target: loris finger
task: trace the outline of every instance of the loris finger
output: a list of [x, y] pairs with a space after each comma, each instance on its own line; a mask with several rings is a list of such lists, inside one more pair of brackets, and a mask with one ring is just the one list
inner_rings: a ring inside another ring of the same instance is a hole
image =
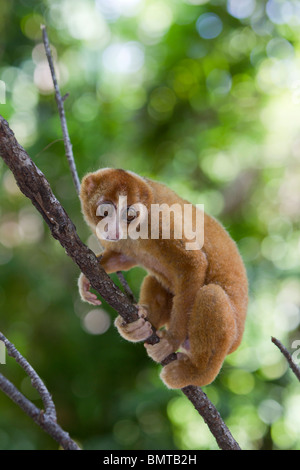
[[89, 281], [82, 272], [79, 278], [78, 283], [80, 295], [83, 301], [85, 301], [93, 305], [101, 305], [101, 300], [99, 300], [95, 294], [91, 292], [90, 291], [91, 286]]
[[146, 305], [136, 304], [135, 305], [138, 310], [138, 313], [139, 317], [146, 319], [148, 315], [148, 310]]
[[94, 294], [88, 291], [88, 292], [85, 293], [84, 300], [89, 303], [93, 305], [98, 306], [102, 304], [101, 300], [98, 299], [97, 295]]

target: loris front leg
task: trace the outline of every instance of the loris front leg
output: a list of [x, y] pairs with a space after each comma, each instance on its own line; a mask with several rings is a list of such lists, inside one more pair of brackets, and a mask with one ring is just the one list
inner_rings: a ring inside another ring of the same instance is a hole
[[[108, 274], [113, 272], [127, 270], [136, 265], [135, 261], [127, 257], [121, 253], [106, 249], [103, 253], [97, 256], [99, 259], [101, 265]], [[91, 285], [89, 281], [83, 273], [81, 273], [78, 280], [78, 286], [80, 295], [82, 300], [96, 306], [101, 305], [101, 302], [94, 293], [90, 292]]]
[[[115, 324], [121, 336], [130, 341], [135, 342], [142, 341], [148, 338], [152, 333], [152, 328], [150, 323], [146, 320], [147, 312], [143, 306], [137, 305], [139, 318], [137, 321], [129, 323], [125, 323], [122, 317], [118, 316], [115, 321]], [[133, 259], [131, 259], [120, 253], [110, 250], [105, 250], [102, 255], [96, 256], [100, 259], [100, 263], [107, 273], [112, 273], [118, 271], [127, 270], [136, 265]], [[101, 300], [98, 299], [96, 294], [90, 292], [91, 285], [89, 281], [82, 272], [78, 281], [79, 290], [82, 300], [96, 306], [101, 305]]]

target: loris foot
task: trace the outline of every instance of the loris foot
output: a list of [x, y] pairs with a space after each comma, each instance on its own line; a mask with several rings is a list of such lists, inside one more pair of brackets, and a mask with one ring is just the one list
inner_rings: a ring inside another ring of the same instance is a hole
[[93, 305], [101, 305], [102, 302], [96, 297], [98, 296], [91, 292], [90, 291], [91, 286], [89, 281], [82, 272], [78, 280], [78, 284], [80, 295], [82, 300], [87, 302]]
[[191, 362], [189, 358], [186, 354], [181, 353], [177, 353], [177, 360], [173, 361], [165, 366], [163, 368], [159, 376], [168, 388], [175, 389], [182, 388], [189, 385], [198, 385], [197, 378], [199, 381], [199, 373], [196, 368]]
[[140, 305], [137, 305], [138, 311], [140, 318], [136, 321], [129, 323], [125, 323], [122, 317], [118, 316], [114, 323], [118, 330], [120, 335], [127, 340], [132, 342], [136, 342], [143, 341], [150, 337], [153, 333], [151, 324], [146, 320], [147, 313], [146, 308]]
[[[174, 347], [171, 343], [166, 337], [162, 337], [159, 342], [153, 345], [152, 345], [145, 343], [145, 347], [149, 356], [150, 357], [156, 362], [160, 362], [164, 359], [169, 355], [174, 352]], [[157, 332], [157, 333], [159, 337], [161, 332]]]

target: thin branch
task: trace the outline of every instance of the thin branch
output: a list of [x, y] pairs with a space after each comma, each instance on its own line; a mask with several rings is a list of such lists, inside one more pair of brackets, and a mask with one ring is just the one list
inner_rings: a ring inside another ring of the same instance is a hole
[[286, 347], [282, 345], [282, 344], [279, 340], [274, 337], [272, 337], [271, 340], [279, 349], [286, 359], [291, 369], [294, 373], [300, 382], [300, 367], [296, 365]]
[[64, 450], [80, 450], [77, 444], [70, 438], [69, 434], [62, 429], [52, 417], [48, 415], [38, 408], [19, 391], [7, 378], [0, 374], [0, 389], [12, 400], [37, 424], [48, 434], [61, 445]]
[[64, 101], [68, 95], [61, 96], [58, 83], [55, 72], [54, 65], [52, 58], [49, 40], [47, 34], [45, 25], [41, 25], [41, 28], [43, 36], [43, 40], [47, 58], [49, 65], [54, 86], [55, 91], [55, 95], [62, 128], [65, 150], [73, 180], [76, 190], [78, 195], [80, 191], [80, 183], [76, 168], [72, 147], [67, 126], [64, 108]]
[[[137, 309], [112, 281], [102, 268], [96, 256], [80, 239], [72, 222], [52, 192], [49, 184], [42, 172], [37, 168], [24, 149], [20, 146], [8, 124], [2, 116], [0, 116], [0, 155], [13, 173], [20, 189], [31, 201], [41, 214], [48, 225], [54, 238], [58, 240], [68, 254], [78, 266], [88, 279], [95, 290], [121, 315], [125, 322], [129, 323], [139, 319]], [[221, 449], [228, 449], [236, 450], [241, 449], [234, 439], [214, 406], [208, 399], [200, 387], [190, 386], [181, 389], [193, 404], [205, 421]], [[155, 333], [146, 341], [153, 344], [159, 341], [159, 337]], [[172, 354], [162, 362], [165, 364], [176, 359], [176, 354]]]
[[123, 271], [117, 271], [116, 273], [126, 294], [127, 294], [128, 298], [132, 303], [136, 304], [137, 302], [132, 291], [129, 286], [122, 272]]
[[181, 389], [186, 396], [193, 404], [195, 408], [202, 417], [207, 425], [214, 436], [219, 447], [223, 450], [241, 450], [240, 445], [236, 442], [227, 426], [226, 426], [219, 413], [215, 407], [210, 401], [207, 396], [199, 387], [193, 386], [188, 386]]
[[34, 158], [37, 159], [42, 153], [48, 149], [53, 145], [58, 142], [60, 142], [64, 140], [61, 138], [59, 139], [57, 139], [53, 141], [48, 144], [40, 151], [36, 154]]
[[[64, 102], [69, 95], [67, 92], [64, 96], [61, 96], [55, 71], [54, 64], [51, 52], [49, 39], [45, 25], [41, 25], [41, 30], [42, 30], [44, 46], [50, 70], [54, 87], [56, 100], [61, 123], [66, 154], [76, 190], [78, 196], [80, 192], [80, 182], [77, 171], [70, 138], [68, 130], [67, 122], [64, 110]], [[117, 275], [126, 293], [131, 301], [134, 301], [134, 297], [132, 292], [121, 271], [117, 271]]]
[[4, 344], [7, 350], [9, 356], [13, 357], [16, 361], [30, 377], [32, 386], [37, 390], [42, 399], [45, 409], [45, 414], [49, 416], [53, 420], [57, 420], [56, 410], [51, 395], [43, 382], [37, 373], [11, 342], [0, 332], [0, 339]]

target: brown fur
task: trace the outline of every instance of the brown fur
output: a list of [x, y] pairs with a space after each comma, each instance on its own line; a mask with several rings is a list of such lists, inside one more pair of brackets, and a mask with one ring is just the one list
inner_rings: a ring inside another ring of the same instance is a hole
[[[152, 346], [145, 344], [149, 356], [158, 362], [173, 351], [181, 350], [177, 360], [164, 367], [161, 374], [161, 378], [169, 388], [180, 388], [187, 385], [203, 386], [212, 382], [219, 372], [226, 355], [234, 351], [241, 343], [247, 309], [248, 295], [246, 271], [235, 244], [223, 227], [213, 218], [204, 214], [204, 244], [201, 250], [186, 251], [185, 246], [186, 239], [131, 239], [112, 241], [100, 241], [105, 250], [100, 263], [109, 274], [118, 270], [126, 270], [136, 265], [142, 266], [149, 272], [142, 284], [139, 301], [141, 314], [140, 322], [128, 329], [118, 317], [115, 323], [121, 335], [132, 341], [143, 341], [150, 335], [150, 322], [157, 329], [165, 327], [160, 333], [161, 341], [157, 344]], [[128, 205], [141, 201], [149, 210], [149, 226], [150, 224], [150, 205], [166, 203], [170, 205], [177, 203], [182, 207], [186, 202], [164, 185], [123, 170], [105, 169], [85, 176], [82, 182], [81, 191], [82, 210], [87, 222], [94, 231], [99, 220], [95, 214], [99, 201], [109, 201], [117, 205], [119, 195], [127, 195]], [[97, 304], [96, 298], [91, 298], [86, 281], [81, 276], [81, 294], [84, 300]], [[193, 223], [195, 223], [196, 208], [193, 207]], [[149, 322], [145, 319], [145, 308]], [[174, 228], [171, 223], [171, 235]]]

